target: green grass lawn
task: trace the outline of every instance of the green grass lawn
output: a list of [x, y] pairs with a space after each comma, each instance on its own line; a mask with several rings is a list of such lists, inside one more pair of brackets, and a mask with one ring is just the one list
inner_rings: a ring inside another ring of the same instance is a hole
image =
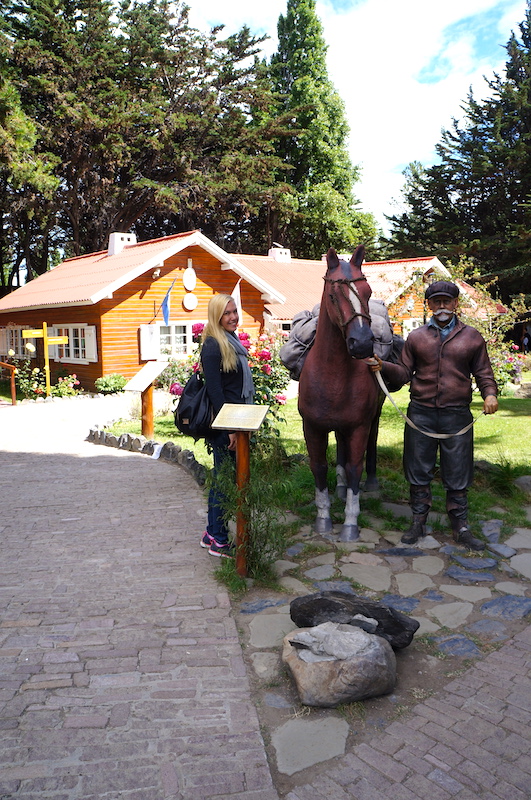
[[[494, 463], [509, 462], [516, 471], [529, 472], [529, 443], [530, 435], [531, 399], [521, 399], [509, 397], [500, 397], [498, 413], [488, 416], [481, 415], [475, 425], [475, 459], [483, 459]], [[387, 399], [383, 407], [378, 440], [379, 448], [385, 453], [392, 450], [401, 455], [404, 423], [402, 418]], [[155, 440], [161, 443], [172, 441], [180, 444], [183, 448], [193, 450], [197, 460], [210, 467], [211, 461], [203, 441], [196, 442], [176, 431], [172, 415], [155, 418]], [[306, 452], [300, 416], [297, 409], [297, 400], [293, 397], [282, 410], [287, 421], [279, 426], [282, 442], [288, 455]], [[125, 432], [141, 434], [141, 421], [120, 421], [110, 430], [118, 435]], [[405, 412], [409, 397], [408, 388], [393, 394], [394, 402]], [[479, 397], [472, 402], [472, 412], [475, 418], [482, 411], [482, 402]]]

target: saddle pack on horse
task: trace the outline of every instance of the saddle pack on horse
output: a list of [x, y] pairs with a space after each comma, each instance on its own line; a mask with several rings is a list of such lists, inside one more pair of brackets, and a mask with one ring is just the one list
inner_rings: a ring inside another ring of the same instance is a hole
[[[280, 349], [279, 354], [280, 360], [290, 373], [291, 379], [298, 381], [307, 355], [313, 344], [315, 338], [320, 308], [319, 303], [310, 311], [306, 310], [299, 313], [293, 318], [291, 331], [287, 340]], [[374, 337], [374, 354], [378, 356], [383, 360], [396, 363], [405, 341], [393, 332], [386, 306], [382, 300], [370, 298], [369, 303], [369, 310], [371, 318], [371, 327]]]

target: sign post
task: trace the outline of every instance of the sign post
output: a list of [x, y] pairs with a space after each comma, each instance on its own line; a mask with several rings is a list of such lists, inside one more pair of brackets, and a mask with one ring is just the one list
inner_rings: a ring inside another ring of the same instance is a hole
[[248, 527], [243, 506], [244, 491], [250, 480], [250, 433], [259, 429], [265, 418], [270, 406], [239, 404], [224, 404], [212, 424], [212, 428], [218, 430], [226, 430], [236, 434], [236, 483], [238, 490], [238, 504], [236, 516], [236, 572], [243, 577], [247, 577]]
[[169, 361], [148, 361], [140, 370], [124, 387], [125, 391], [141, 391], [141, 405], [142, 425], [141, 429], [142, 435], [149, 439], [153, 439], [154, 433], [153, 398], [154, 381], [168, 365]]
[[22, 335], [24, 339], [33, 338], [42, 338], [44, 347], [44, 358], [45, 364], [44, 368], [46, 388], [46, 395], [50, 397], [51, 391], [50, 376], [49, 357], [48, 348], [50, 345], [63, 344], [67, 344], [69, 340], [67, 336], [48, 336], [47, 323], [43, 322], [42, 329], [23, 330]]

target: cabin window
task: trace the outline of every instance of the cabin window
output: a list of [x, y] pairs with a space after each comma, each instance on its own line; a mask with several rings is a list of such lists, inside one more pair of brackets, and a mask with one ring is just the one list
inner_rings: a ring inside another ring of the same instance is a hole
[[59, 326], [54, 328], [53, 335], [68, 337], [68, 342], [63, 344], [54, 345], [55, 353], [53, 357], [56, 361], [72, 363], [87, 363], [97, 361], [96, 332], [95, 326], [79, 325]]
[[402, 320], [402, 334], [404, 339], [406, 339], [411, 331], [423, 325], [425, 321], [421, 318], [410, 318]]
[[141, 360], [150, 360], [162, 358], [181, 358], [191, 355], [196, 351], [198, 346], [193, 337], [193, 326], [199, 323], [199, 319], [188, 322], [173, 323], [167, 326], [159, 323], [140, 326], [140, 338]]
[[35, 348], [35, 339], [24, 339], [22, 335], [22, 331], [30, 326], [10, 326], [4, 328], [0, 328], [0, 354], [1, 360], [5, 360], [9, 358], [35, 358], [36, 354], [35, 349], [31, 351], [26, 348], [26, 343], [31, 343]]
[[182, 324], [172, 324], [168, 326], [161, 325], [160, 330], [160, 350], [161, 354], [176, 357], [180, 357], [190, 355], [195, 349], [192, 332], [192, 323], [184, 323]]

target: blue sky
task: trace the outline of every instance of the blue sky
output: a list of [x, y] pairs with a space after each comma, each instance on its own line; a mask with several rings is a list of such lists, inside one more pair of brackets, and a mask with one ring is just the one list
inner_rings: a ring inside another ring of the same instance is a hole
[[[347, 118], [351, 125], [349, 148], [353, 163], [361, 166], [362, 178], [354, 190], [364, 209], [373, 213], [385, 228], [384, 215], [399, 212], [403, 169], [413, 160], [428, 165], [435, 161], [434, 148], [443, 129], [450, 127], [453, 117], [459, 117], [471, 86], [478, 99], [490, 93], [485, 79], [503, 71], [506, 55], [504, 47], [512, 31], [519, 35], [519, 23], [525, 18], [526, 0], [370, 0], [317, 0], [316, 6], [328, 45], [328, 65], [329, 75], [345, 104]], [[264, 48], [266, 56], [275, 50], [278, 15], [286, 11], [286, 0], [268, 0], [267, 4], [238, 0], [188, 0], [193, 24], [205, 31], [212, 24], [224, 23], [226, 32], [231, 33], [246, 23], [254, 34], [267, 33], [271, 38]]]

